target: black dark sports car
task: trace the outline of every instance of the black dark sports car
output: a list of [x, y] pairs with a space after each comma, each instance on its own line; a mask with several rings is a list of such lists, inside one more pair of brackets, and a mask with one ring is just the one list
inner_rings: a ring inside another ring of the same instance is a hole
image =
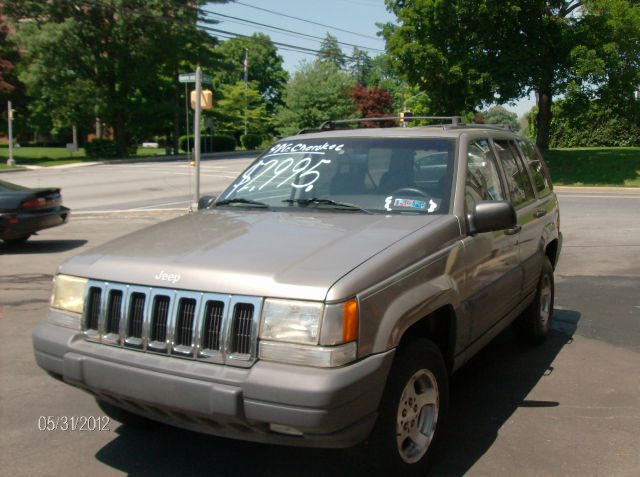
[[6, 182], [0, 180], [0, 238], [7, 244], [15, 244], [24, 242], [37, 231], [66, 223], [70, 214], [70, 209], [61, 205], [62, 200], [59, 188], [43, 188], [33, 189]]

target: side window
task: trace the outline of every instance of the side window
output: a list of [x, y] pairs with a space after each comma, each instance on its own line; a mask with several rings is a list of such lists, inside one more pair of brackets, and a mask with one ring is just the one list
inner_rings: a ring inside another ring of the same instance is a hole
[[543, 163], [534, 147], [530, 142], [519, 139], [518, 143], [531, 172], [534, 181], [534, 185], [538, 193], [542, 197], [551, 193], [551, 182], [547, 174], [548, 173]]
[[471, 212], [477, 202], [487, 200], [503, 200], [504, 196], [501, 185], [495, 159], [487, 139], [482, 139], [468, 144], [467, 170], [465, 192], [465, 204], [467, 212]]
[[513, 206], [517, 207], [522, 204], [534, 199], [534, 192], [529, 177], [519, 156], [515, 143], [509, 140], [494, 140], [497, 152], [504, 169], [508, 188], [510, 192]]

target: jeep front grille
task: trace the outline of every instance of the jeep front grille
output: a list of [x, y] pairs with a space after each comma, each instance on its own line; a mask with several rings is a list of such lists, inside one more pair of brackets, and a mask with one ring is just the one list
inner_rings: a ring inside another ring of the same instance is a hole
[[94, 281], [90, 281], [87, 287], [85, 308], [83, 318], [83, 330], [88, 340], [116, 346], [122, 346], [140, 351], [158, 353], [210, 362], [249, 366], [255, 361], [257, 346], [257, 331], [262, 303], [261, 298], [187, 291]]

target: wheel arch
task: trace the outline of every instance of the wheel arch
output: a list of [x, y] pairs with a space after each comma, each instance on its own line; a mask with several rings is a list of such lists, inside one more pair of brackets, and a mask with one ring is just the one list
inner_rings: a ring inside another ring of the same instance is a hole
[[433, 342], [439, 349], [444, 359], [449, 374], [453, 371], [457, 330], [457, 322], [455, 310], [452, 305], [444, 305], [413, 324], [404, 332], [397, 346], [402, 347], [409, 343], [421, 338], [426, 338]]

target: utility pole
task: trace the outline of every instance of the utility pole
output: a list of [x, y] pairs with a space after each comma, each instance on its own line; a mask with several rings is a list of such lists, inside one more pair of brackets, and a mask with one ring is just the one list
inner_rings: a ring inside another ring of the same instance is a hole
[[200, 126], [201, 118], [201, 111], [202, 107], [201, 103], [202, 93], [202, 71], [199, 65], [196, 70], [196, 95], [194, 121], [194, 149], [195, 171], [195, 207], [197, 208], [198, 201], [200, 196], [200, 163], [201, 141], [201, 130]]
[[246, 136], [248, 131], [247, 122], [247, 112], [248, 104], [247, 100], [248, 78], [248, 48], [245, 48], [245, 56], [243, 65], [244, 73], [245, 93], [244, 124], [244, 135]]
[[13, 128], [12, 130], [13, 112], [12, 105], [11, 101], [8, 101], [8, 126], [9, 148], [9, 157], [6, 164], [10, 166], [15, 166], [15, 161], [13, 158]]

